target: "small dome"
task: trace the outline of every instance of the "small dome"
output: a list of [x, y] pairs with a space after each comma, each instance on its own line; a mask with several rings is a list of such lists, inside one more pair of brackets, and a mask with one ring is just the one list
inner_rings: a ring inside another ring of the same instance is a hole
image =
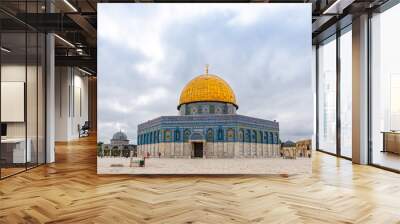
[[220, 102], [229, 103], [233, 104], [236, 108], [238, 108], [235, 95], [232, 89], [226, 81], [216, 75], [208, 74], [208, 66], [206, 69], [206, 74], [199, 75], [190, 81], [183, 89], [181, 93], [178, 108], [183, 104], [191, 103], [196, 102]]
[[128, 140], [127, 137], [127, 136], [124, 132], [120, 131], [116, 133], [115, 133], [112, 138], [111, 140], [117, 140], [122, 141], [120, 140], [124, 141]]

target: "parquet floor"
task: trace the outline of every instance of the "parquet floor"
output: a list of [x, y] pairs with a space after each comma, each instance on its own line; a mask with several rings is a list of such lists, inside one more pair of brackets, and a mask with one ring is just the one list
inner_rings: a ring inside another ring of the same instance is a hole
[[40, 167], [7, 179], [0, 181], [0, 223], [211, 223], [380, 223], [400, 223], [400, 175], [368, 166], [352, 165], [350, 161], [340, 159], [321, 153], [314, 153], [313, 158], [313, 174], [309, 176], [182, 176], [97, 176], [96, 171], [95, 138], [91, 137], [80, 141], [57, 145], [57, 163]]

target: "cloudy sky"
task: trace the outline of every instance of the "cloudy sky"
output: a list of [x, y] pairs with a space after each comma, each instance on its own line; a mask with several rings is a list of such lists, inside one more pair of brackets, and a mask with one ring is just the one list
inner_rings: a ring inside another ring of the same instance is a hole
[[209, 73], [217, 74], [228, 82], [235, 92], [239, 108], [238, 113], [270, 120], [277, 120], [280, 124], [281, 140], [307, 138], [311, 138], [313, 127], [313, 104], [311, 84], [311, 10], [309, 4], [261, 4], [99, 4], [98, 21], [98, 135], [100, 141], [108, 142], [114, 132], [121, 130], [126, 132], [131, 142], [136, 143], [137, 124], [164, 115], [178, 115], [177, 106], [180, 93], [186, 83], [196, 76], [203, 73], [205, 64], [210, 64]]

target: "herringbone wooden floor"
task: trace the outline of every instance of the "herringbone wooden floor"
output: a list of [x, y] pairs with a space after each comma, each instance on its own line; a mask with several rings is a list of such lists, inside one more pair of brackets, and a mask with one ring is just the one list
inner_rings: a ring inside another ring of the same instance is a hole
[[313, 153], [313, 173], [310, 177], [300, 176], [170, 176], [98, 176], [96, 172], [95, 138], [91, 137], [80, 141], [57, 145], [56, 163], [40, 167], [7, 179], [0, 181], [0, 223], [375, 223], [400, 223], [400, 175], [368, 166], [352, 165], [350, 161], [340, 159], [321, 153]]

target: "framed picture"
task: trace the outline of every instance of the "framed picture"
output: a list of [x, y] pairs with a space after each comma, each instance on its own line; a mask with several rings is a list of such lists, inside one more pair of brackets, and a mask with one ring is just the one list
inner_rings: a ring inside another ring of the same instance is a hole
[[98, 152], [98, 173], [103, 174], [290, 174], [311, 172], [311, 137], [313, 133], [313, 101], [311, 81], [311, 30], [310, 5], [272, 4], [99, 4], [98, 21], [98, 101], [99, 105]]

